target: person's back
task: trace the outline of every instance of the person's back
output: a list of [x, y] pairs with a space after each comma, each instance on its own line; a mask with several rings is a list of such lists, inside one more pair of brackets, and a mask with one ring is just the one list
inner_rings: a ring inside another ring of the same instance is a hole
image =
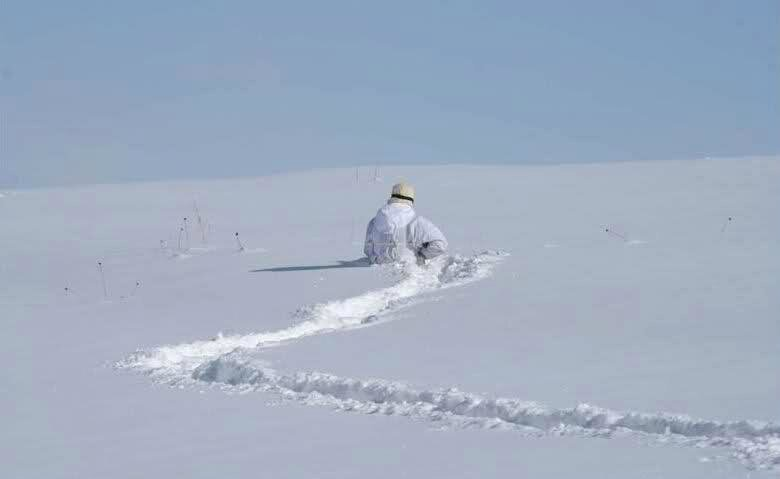
[[378, 264], [395, 262], [410, 258], [431, 259], [446, 252], [447, 242], [444, 236], [438, 228], [426, 219], [417, 215], [413, 207], [414, 199], [414, 190], [409, 184], [401, 183], [394, 186], [392, 192], [390, 200], [379, 210], [374, 218], [368, 223], [364, 252], [371, 263]]

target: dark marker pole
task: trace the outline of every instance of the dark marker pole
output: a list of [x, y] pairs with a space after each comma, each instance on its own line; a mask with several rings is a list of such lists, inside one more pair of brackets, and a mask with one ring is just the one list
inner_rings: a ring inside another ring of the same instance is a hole
[[190, 245], [189, 231], [188, 228], [188, 218], [184, 216], [183, 221], [183, 227], [185, 234], [187, 249], [189, 249]]
[[102, 262], [99, 261], [97, 264], [98, 264], [100, 274], [104, 293], [104, 299], [108, 299], [106, 282], [103, 267]]
[[239, 237], [239, 233], [237, 232], [236, 231], [235, 236], [238, 247], [238, 251], [241, 252], [245, 251], [245, 248], [241, 241]]

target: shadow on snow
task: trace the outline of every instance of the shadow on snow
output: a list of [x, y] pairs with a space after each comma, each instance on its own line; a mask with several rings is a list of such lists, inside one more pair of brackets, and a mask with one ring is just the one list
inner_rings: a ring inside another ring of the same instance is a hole
[[369, 267], [370, 264], [367, 258], [363, 257], [355, 260], [346, 261], [340, 260], [336, 264], [322, 265], [315, 265], [293, 266], [268, 268], [252, 270], [250, 272], [256, 273], [263, 272], [288, 272], [311, 271], [347, 268]]

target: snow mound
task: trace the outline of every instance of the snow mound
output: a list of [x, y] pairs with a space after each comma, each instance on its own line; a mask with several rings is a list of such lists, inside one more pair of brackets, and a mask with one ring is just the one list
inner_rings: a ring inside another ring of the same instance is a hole
[[780, 424], [752, 421], [719, 422], [666, 413], [656, 414], [614, 411], [582, 403], [572, 408], [558, 409], [536, 403], [510, 398], [491, 398], [452, 389], [432, 390], [417, 390], [401, 383], [377, 379], [367, 380], [347, 378], [315, 372], [280, 373], [261, 362], [245, 358], [240, 350], [204, 363], [193, 371], [192, 380], [223, 385], [241, 390], [258, 390], [275, 393], [309, 405], [321, 405], [363, 413], [407, 416], [440, 422], [453, 427], [510, 428], [529, 434], [554, 434], [599, 437], [611, 437], [615, 435], [638, 435], [662, 442], [701, 447], [717, 446], [730, 449], [734, 457], [750, 468], [780, 469]]
[[294, 313], [298, 323], [282, 330], [241, 335], [219, 336], [210, 340], [160, 347], [147, 351], [139, 351], [116, 364], [119, 368], [127, 368], [172, 378], [188, 374], [205, 361], [230, 352], [238, 348], [254, 348], [267, 347], [317, 334], [339, 331], [374, 324], [413, 302], [423, 294], [440, 289], [463, 285], [487, 277], [495, 265], [506, 253], [494, 251], [487, 251], [470, 256], [455, 255], [437, 259], [426, 267], [407, 265], [401, 268], [401, 279], [390, 287], [372, 291], [342, 300], [336, 300], [303, 308]]

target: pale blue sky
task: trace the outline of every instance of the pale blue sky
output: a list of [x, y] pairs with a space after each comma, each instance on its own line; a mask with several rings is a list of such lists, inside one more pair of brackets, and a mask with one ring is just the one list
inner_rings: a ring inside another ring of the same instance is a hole
[[301, 2], [96, 1], [38, 2], [3, 0], [0, 4], [0, 104], [1, 108], [0, 187], [177, 178], [243, 176], [314, 167], [403, 163], [531, 163], [663, 159], [780, 153], [780, 0], [577, 1], [333, 1]]

